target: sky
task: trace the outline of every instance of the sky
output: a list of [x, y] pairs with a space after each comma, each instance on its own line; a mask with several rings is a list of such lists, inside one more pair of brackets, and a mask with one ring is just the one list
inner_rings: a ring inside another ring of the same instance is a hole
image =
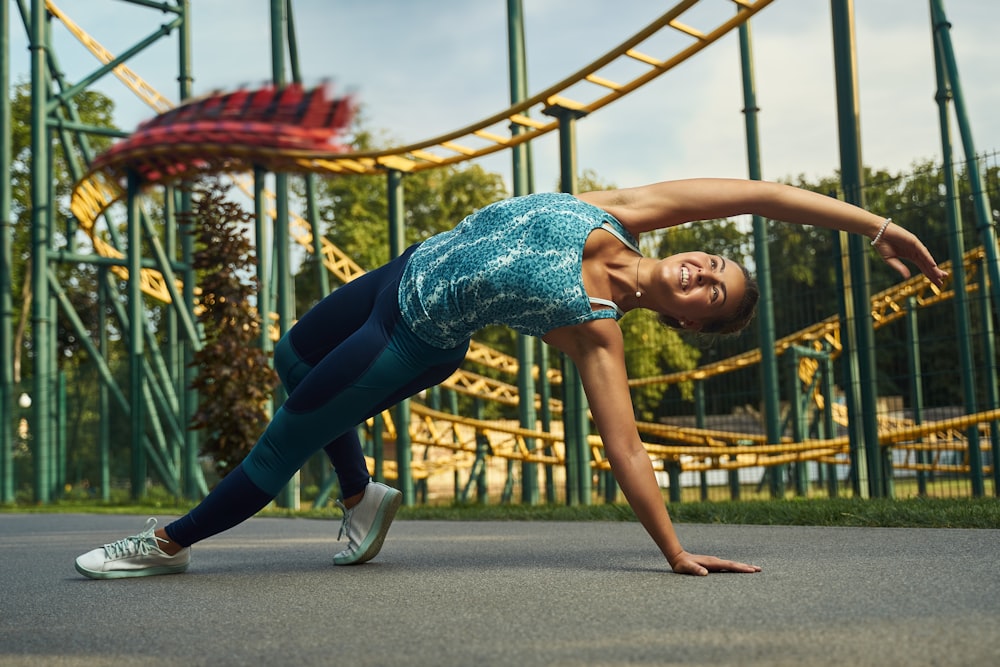
[[[293, 11], [303, 77], [308, 85], [330, 79], [337, 91], [355, 93], [370, 128], [382, 131], [397, 144], [412, 144], [476, 122], [509, 107], [506, 0], [294, 0]], [[739, 45], [735, 31], [649, 84], [576, 123], [578, 168], [593, 170], [602, 182], [619, 187], [697, 176], [747, 177]], [[763, 178], [773, 180], [803, 177], [812, 180], [833, 175], [839, 164], [830, 1], [826, 0], [775, 0], [751, 21]], [[902, 173], [918, 162], [941, 159], [929, 2], [917, 0], [856, 0], [855, 7], [862, 155], [865, 165]], [[528, 94], [542, 90], [597, 59], [677, 3], [672, 0], [524, 0]], [[262, 84], [271, 78], [269, 0], [192, 0], [194, 94]], [[957, 57], [961, 85], [978, 153], [1000, 150], [1000, 46], [1000, 1], [943, 0]], [[116, 0], [54, 0], [57, 6], [109, 51], [118, 55], [166, 22], [164, 13]], [[127, 63], [167, 99], [178, 100], [176, 36], [171, 36]], [[57, 22], [53, 34], [62, 69], [72, 82], [96, 68], [96, 60]], [[112, 76], [95, 87], [116, 101], [116, 123], [129, 130], [154, 113]], [[535, 191], [558, 189], [558, 138], [552, 132], [533, 143]], [[14, 81], [28, 79], [28, 53], [16, 5], [11, 3], [11, 70]], [[699, 13], [734, 12], [731, 0], [703, 0], [681, 20], [697, 27]], [[510, 154], [502, 152], [479, 162], [510, 182]], [[666, 45], [659, 53], [653, 44], [641, 49], [659, 58], [674, 54]]]

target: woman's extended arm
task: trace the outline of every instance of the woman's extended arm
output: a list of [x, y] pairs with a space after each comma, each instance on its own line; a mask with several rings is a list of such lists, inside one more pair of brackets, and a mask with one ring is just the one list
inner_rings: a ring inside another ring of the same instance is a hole
[[[687, 222], [728, 217], [745, 214], [754, 214], [785, 222], [817, 226], [863, 235], [874, 239], [884, 224], [885, 218], [833, 198], [792, 186], [771, 182], [734, 179], [709, 179], [671, 181], [625, 189], [582, 193], [579, 198], [606, 210], [635, 234], [678, 225]], [[946, 273], [940, 270], [933, 258], [917, 237], [897, 225], [890, 224], [885, 229], [876, 247], [881, 257], [893, 268], [906, 278], [910, 273], [900, 258], [913, 262], [934, 284], [941, 286]]]
[[556, 330], [546, 335], [545, 340], [570, 356], [578, 368], [595, 423], [602, 438], [613, 473], [625, 496], [640, 522], [660, 549], [675, 572], [705, 576], [709, 571], [758, 572], [759, 567], [709, 556], [693, 555], [686, 552], [678, 540], [657, 483], [649, 456], [642, 444], [635, 424], [624, 360], [624, 345], [620, 329], [614, 320], [603, 319]]

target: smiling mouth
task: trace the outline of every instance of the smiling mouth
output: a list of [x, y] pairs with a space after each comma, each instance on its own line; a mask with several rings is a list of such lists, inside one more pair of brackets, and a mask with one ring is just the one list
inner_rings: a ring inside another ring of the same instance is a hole
[[690, 270], [686, 266], [682, 266], [680, 270], [680, 284], [682, 288], [686, 290], [690, 282]]

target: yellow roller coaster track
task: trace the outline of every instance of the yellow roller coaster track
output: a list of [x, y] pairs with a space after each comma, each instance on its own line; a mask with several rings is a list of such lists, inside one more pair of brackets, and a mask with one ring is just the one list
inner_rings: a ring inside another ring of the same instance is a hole
[[[755, 15], [774, 0], [686, 0], [679, 3], [625, 42], [567, 78], [520, 103], [476, 123], [432, 139], [388, 150], [346, 154], [274, 153], [261, 155], [265, 165], [283, 170], [325, 174], [378, 174], [389, 168], [409, 173], [472, 160], [531, 140], [558, 128], [558, 121], [545, 115], [550, 108], [561, 107], [591, 114], [676, 67]], [[685, 469], [723, 468], [750, 465], [771, 465], [798, 460], [830, 460], [846, 451], [846, 443], [839, 440], [769, 445], [758, 435], [670, 427], [658, 424], [640, 424], [643, 435], [671, 440], [679, 446], [647, 445], [653, 458], [676, 459], [685, 456]], [[436, 412], [415, 404], [413, 410], [421, 426], [414, 426], [414, 444], [454, 450], [455, 454], [447, 459], [415, 463], [418, 478], [431, 471], [467, 467], [477, 434], [490, 438], [494, 456], [548, 463], [562, 462], [557, 435], [491, 422], [481, 422]], [[96, 221], [114, 204], [122, 200], [125, 192], [110, 175], [94, 170], [79, 182], [71, 196], [71, 210], [101, 256], [122, 258], [122, 254], [97, 233]], [[938, 290], [920, 275], [880, 293], [872, 298], [872, 316], [877, 328], [903, 315], [908, 297], [915, 296], [920, 307], [952, 297], [950, 290]], [[759, 363], [761, 353], [757, 350], [684, 372], [631, 380], [631, 385], [666, 384], [711, 377]], [[461, 392], [510, 404], [518, 403], [517, 387], [460, 369], [444, 385]], [[835, 355], [841, 350], [838, 319], [833, 317], [781, 339], [776, 345], [779, 355], [793, 345], [828, 345]], [[321, 238], [319, 253], [326, 268], [345, 284], [365, 271], [327, 239]], [[122, 63], [113, 72], [158, 114], [174, 108], [173, 104]], [[47, 10], [105, 65], [115, 57], [64, 14], [51, 0], [46, 0]], [[518, 360], [474, 342], [468, 360], [513, 374]], [[737, 11], [697, 28], [680, 20], [690, 9], [721, 3]], [[172, 290], [157, 270], [143, 269], [141, 279], [143, 293], [169, 303]], [[296, 241], [310, 252], [316, 252], [310, 223], [292, 212], [290, 229]], [[664, 57], [654, 57], [640, 49], [651, 37], [664, 35], [677, 41], [676, 50]], [[956, 428], [952, 423], [893, 429], [894, 442], [916, 437], [911, 431], [931, 434]], [[979, 269], [982, 250], [973, 250], [965, 255], [965, 270], [971, 277]], [[639, 68], [639, 74], [625, 81], [614, 81], [606, 71]], [[595, 466], [606, 467], [599, 438], [591, 440]], [[984, 413], [964, 418], [971, 423], [995, 420], [998, 415]], [[235, 176], [239, 187], [249, 195], [252, 189], [248, 176]], [[555, 399], [549, 407], [558, 414], [562, 407]], [[550, 371], [550, 381], [561, 381], [558, 371]], [[128, 279], [127, 269], [115, 267], [120, 277]], [[530, 450], [525, 443], [531, 439], [540, 445]], [[267, 192], [273, 217], [274, 196]], [[969, 279], [969, 290], [976, 290], [976, 281]], [[799, 372], [809, 374], [815, 369], [803, 367]], [[395, 434], [389, 419], [389, 436]]]
[[[279, 161], [286, 169], [326, 174], [374, 174], [390, 168], [411, 172], [469, 160], [502, 150], [557, 129], [557, 120], [540, 121], [531, 117], [533, 111], [542, 116], [547, 108], [558, 105], [589, 112], [602, 108], [679, 65], [756, 14], [774, 0], [687, 0], [676, 5], [621, 45], [572, 75], [519, 104], [468, 127], [420, 143], [382, 151], [317, 157], [287, 156]], [[78, 183], [71, 197], [71, 210], [85, 232], [92, 238], [96, 252], [104, 256], [122, 258], [122, 254], [96, 232], [96, 222], [111, 206], [125, 197], [121, 186], [105, 172], [91, 172]], [[516, 402], [516, 387], [480, 376], [462, 377], [462, 370], [446, 384], [462, 392], [483, 392], [495, 399]], [[172, 109], [175, 105], [122, 63], [112, 70], [135, 94], [159, 114]], [[327, 239], [322, 237], [320, 255], [327, 269], [341, 282], [349, 282], [365, 271]], [[76, 24], [51, 1], [47, 0], [47, 8], [100, 62], [108, 64], [115, 56]], [[689, 9], [710, 5], [734, 7], [738, 10], [714, 21], [711, 26], [696, 28], [679, 20]], [[517, 360], [473, 342], [468, 360], [504, 371], [516, 372]], [[143, 292], [163, 302], [172, 302], [170, 287], [158, 271], [146, 268], [140, 273]], [[654, 35], [680, 36], [677, 51], [664, 58], [653, 57], [638, 48]], [[309, 223], [293, 212], [291, 231], [298, 243], [315, 253], [314, 236]], [[639, 74], [627, 81], [615, 82], [601, 72], [622, 63], [639, 66]], [[567, 91], [585, 83], [584, 92], [591, 93], [586, 101], [568, 97]], [[248, 194], [253, 190], [246, 176], [236, 178], [240, 188]], [[124, 267], [114, 267], [120, 277], [127, 280], [128, 272]], [[550, 381], [560, 382], [559, 372], [550, 370]], [[515, 137], [512, 130], [514, 125], [521, 129]], [[268, 193], [273, 214], [273, 195]]]

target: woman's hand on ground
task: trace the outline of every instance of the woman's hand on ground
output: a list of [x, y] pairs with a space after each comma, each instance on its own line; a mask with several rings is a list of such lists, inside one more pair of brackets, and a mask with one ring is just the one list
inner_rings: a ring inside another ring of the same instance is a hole
[[761, 567], [730, 560], [726, 560], [711, 556], [692, 554], [683, 551], [669, 560], [672, 570], [680, 574], [688, 574], [698, 576], [704, 576], [711, 572], [727, 572], [750, 573], [761, 572]]

